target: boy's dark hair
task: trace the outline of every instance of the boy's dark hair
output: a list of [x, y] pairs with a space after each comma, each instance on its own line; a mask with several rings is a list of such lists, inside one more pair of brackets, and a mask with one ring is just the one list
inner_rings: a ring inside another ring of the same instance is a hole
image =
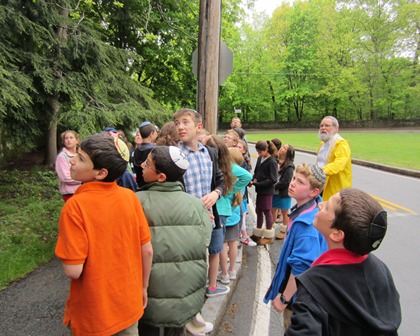
[[179, 167], [173, 160], [170, 154], [170, 146], [156, 146], [151, 150], [151, 154], [156, 170], [166, 175], [166, 181], [171, 182], [179, 181], [186, 171], [186, 170]]
[[151, 124], [147, 124], [147, 125], [140, 127], [140, 134], [143, 139], [149, 137], [152, 132], [156, 132], [157, 131], [155, 125]]
[[124, 160], [116, 146], [115, 141], [119, 140], [123, 145], [123, 142], [117, 138], [112, 137], [106, 133], [102, 133], [93, 135], [87, 138], [81, 143], [80, 147], [90, 158], [94, 165], [94, 169], [99, 170], [103, 168], [108, 169], [108, 174], [105, 179], [101, 180], [104, 182], [113, 182], [124, 173], [127, 168], [127, 161]]
[[338, 229], [343, 231], [345, 235], [344, 240], [344, 247], [347, 249], [360, 255], [365, 255], [378, 248], [382, 241], [386, 233], [387, 225], [386, 213], [378, 202], [366, 193], [358, 189], [352, 188], [343, 189], [339, 192], [340, 196], [339, 206], [337, 211], [335, 220], [331, 227]]

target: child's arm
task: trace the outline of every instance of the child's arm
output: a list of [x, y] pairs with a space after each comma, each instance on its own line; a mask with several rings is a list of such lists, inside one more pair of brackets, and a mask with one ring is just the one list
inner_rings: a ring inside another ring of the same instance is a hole
[[280, 313], [284, 311], [284, 310], [287, 306], [287, 304], [282, 303], [280, 299], [280, 297], [282, 294], [287, 301], [291, 301], [293, 297], [297, 290], [297, 286], [295, 276], [291, 273], [290, 276], [286, 286], [283, 292], [284, 293], [279, 293], [273, 301], [273, 305], [276, 311]]
[[74, 280], [80, 279], [79, 278], [83, 270], [84, 264], [75, 264], [77, 265], [71, 264], [63, 264], [64, 271], [66, 276]]
[[153, 250], [151, 242], [150, 241], [142, 245], [142, 260], [143, 282], [143, 308], [146, 308], [147, 304], [147, 289], [149, 284], [149, 280], [152, 266], [153, 254]]

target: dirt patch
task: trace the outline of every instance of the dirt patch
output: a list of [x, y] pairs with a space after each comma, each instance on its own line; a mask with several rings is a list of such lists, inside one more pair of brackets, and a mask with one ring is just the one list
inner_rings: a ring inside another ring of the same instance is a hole
[[42, 169], [47, 168], [44, 163], [45, 161], [45, 154], [41, 151], [36, 151], [38, 152], [28, 153], [21, 157], [15, 159], [6, 163], [2, 164], [2, 169], [9, 170], [17, 170], [28, 171], [33, 169], [38, 166]]

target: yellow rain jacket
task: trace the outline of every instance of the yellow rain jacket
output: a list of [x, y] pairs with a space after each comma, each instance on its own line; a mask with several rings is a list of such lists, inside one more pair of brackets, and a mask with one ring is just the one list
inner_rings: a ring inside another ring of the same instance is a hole
[[[331, 146], [330, 150], [327, 156], [327, 163], [323, 169], [326, 175], [326, 183], [322, 197], [323, 201], [327, 201], [330, 197], [342, 189], [352, 187], [352, 174], [351, 151], [348, 141], [338, 135], [335, 141]], [[321, 149], [323, 142], [321, 142], [317, 152]]]

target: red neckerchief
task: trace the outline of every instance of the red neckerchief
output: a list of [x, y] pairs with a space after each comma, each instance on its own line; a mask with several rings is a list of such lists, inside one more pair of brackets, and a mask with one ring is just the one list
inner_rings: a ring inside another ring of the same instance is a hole
[[332, 249], [325, 252], [312, 263], [312, 266], [321, 265], [337, 265], [354, 264], [358, 264], [363, 262], [368, 256], [368, 254], [364, 255], [360, 255], [344, 248], [335, 248], [337, 249]]

